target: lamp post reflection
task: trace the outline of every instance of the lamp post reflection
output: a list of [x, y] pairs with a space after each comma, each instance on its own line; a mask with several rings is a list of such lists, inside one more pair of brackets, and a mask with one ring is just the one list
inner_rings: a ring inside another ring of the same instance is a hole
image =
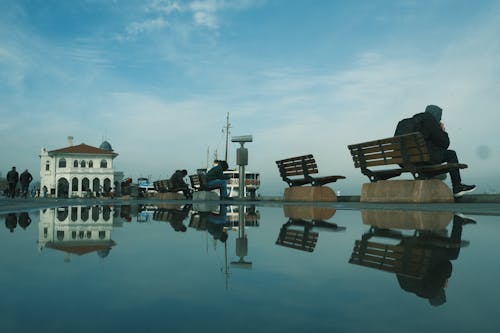
[[245, 216], [245, 207], [242, 205], [238, 205], [239, 208], [238, 213], [238, 236], [236, 240], [236, 255], [240, 260], [231, 262], [231, 267], [243, 269], [252, 269], [252, 262], [248, 261], [245, 261], [245, 258], [248, 254], [248, 240], [245, 233], [245, 225], [246, 221]]

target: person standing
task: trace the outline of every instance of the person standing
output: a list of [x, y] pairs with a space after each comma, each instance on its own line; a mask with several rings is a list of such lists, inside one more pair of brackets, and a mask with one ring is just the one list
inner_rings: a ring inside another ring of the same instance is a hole
[[29, 172], [27, 168], [20, 176], [21, 190], [22, 196], [25, 198], [27, 198], [28, 191], [29, 189], [29, 185], [33, 179], [32, 175]]
[[9, 188], [9, 197], [14, 198], [15, 196], [16, 187], [19, 180], [19, 175], [17, 171], [15, 166], [13, 166], [11, 170], [7, 173], [7, 180]]

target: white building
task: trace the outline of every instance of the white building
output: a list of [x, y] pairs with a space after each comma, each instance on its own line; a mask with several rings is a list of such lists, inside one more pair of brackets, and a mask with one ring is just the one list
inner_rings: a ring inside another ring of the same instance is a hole
[[109, 142], [105, 141], [101, 144], [99, 148], [87, 145], [83, 143], [79, 145], [73, 145], [73, 137], [68, 137], [68, 147], [49, 151], [45, 148], [42, 148], [40, 156], [41, 165], [40, 174], [40, 188], [42, 196], [45, 186], [48, 195], [55, 197], [82, 197], [90, 195], [96, 195], [112, 191], [115, 186], [115, 173], [113, 165], [113, 160], [118, 154], [114, 152]]

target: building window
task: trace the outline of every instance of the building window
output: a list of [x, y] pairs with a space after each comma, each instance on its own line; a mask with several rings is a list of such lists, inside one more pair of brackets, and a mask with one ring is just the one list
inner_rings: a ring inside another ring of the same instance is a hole
[[82, 191], [86, 192], [87, 191], [89, 190], [90, 186], [90, 182], [88, 178], [83, 178], [82, 181]]
[[72, 238], [74, 241], [77, 237], [77, 235], [76, 231], [72, 231]]
[[101, 160], [100, 165], [101, 168], [107, 168], [107, 161], [105, 160]]
[[92, 219], [95, 223], [96, 222], [99, 220], [99, 206], [93, 206], [92, 209]]
[[91, 159], [88, 163], [88, 167], [91, 168], [93, 168], [93, 162]]
[[50, 161], [46, 161], [45, 170], [48, 171], [50, 170]]
[[84, 223], [85, 222], [88, 220], [89, 216], [89, 212], [90, 208], [88, 207], [82, 207], [81, 210], [81, 219]]
[[61, 158], [59, 161], [59, 168], [66, 168], [66, 162], [65, 158]]
[[98, 236], [100, 240], [106, 239], [105, 238], [106, 236], [105, 231], [99, 231]]
[[74, 160], [73, 166], [76, 168], [78, 167], [78, 160]]
[[57, 231], [56, 234], [57, 240], [61, 241], [64, 240], [64, 231]]
[[78, 180], [76, 177], [72, 179], [72, 191], [78, 191]]
[[78, 207], [72, 207], [71, 210], [71, 221], [76, 222], [78, 219]]
[[86, 166], [86, 161], [85, 160], [81, 160], [80, 162], [80, 166], [83, 168], [87, 167]]

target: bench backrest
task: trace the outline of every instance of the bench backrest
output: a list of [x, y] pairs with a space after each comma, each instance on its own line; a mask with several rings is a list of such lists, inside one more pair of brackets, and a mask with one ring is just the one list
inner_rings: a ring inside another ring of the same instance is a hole
[[303, 176], [311, 174], [318, 174], [318, 168], [315, 160], [312, 154], [307, 155], [299, 156], [276, 161], [281, 177], [286, 181], [285, 179], [292, 176]]
[[348, 146], [354, 162], [355, 167], [365, 170], [369, 167], [372, 167], [395, 164], [400, 166], [409, 172], [416, 163], [428, 162], [430, 158], [424, 138], [420, 132], [416, 132], [409, 134], [398, 136], [356, 144], [353, 144]]
[[201, 185], [200, 178], [198, 174], [192, 174], [194, 175], [189, 175], [190, 183], [191, 183], [191, 187], [196, 190], [199, 190]]

